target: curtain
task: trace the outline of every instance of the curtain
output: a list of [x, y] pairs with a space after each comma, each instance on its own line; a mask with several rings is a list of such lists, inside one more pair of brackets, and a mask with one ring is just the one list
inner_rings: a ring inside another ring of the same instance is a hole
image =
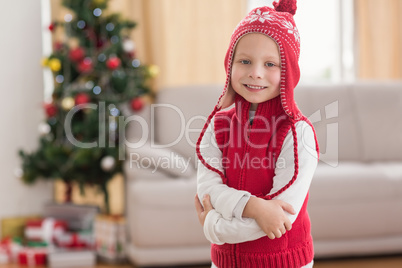
[[138, 26], [132, 33], [132, 39], [136, 44], [139, 58], [147, 64], [154, 64], [159, 67], [160, 73], [156, 82], [156, 88], [190, 84], [224, 83], [225, 75], [223, 65], [224, 58], [230, 39], [231, 34], [238, 23], [245, 15], [246, 9], [246, 0], [114, 0], [109, 3], [110, 11], [121, 12], [125, 17], [138, 22]]
[[356, 0], [356, 16], [358, 41], [357, 50], [358, 70], [357, 72], [358, 78], [369, 79], [402, 79], [402, 0]]
[[[131, 32], [131, 38], [135, 43], [138, 57], [144, 64], [153, 64], [159, 67], [159, 74], [153, 86], [157, 89], [164, 87], [192, 84], [198, 84], [225, 83], [225, 74], [223, 64], [226, 51], [230, 41], [230, 37], [235, 27], [246, 14], [247, 0], [110, 0], [108, 9], [105, 13], [121, 13], [123, 18], [129, 19], [138, 23], [137, 27]], [[53, 20], [61, 20], [68, 11], [66, 8], [61, 7], [61, 0], [51, 0]], [[63, 40], [63, 34], [57, 30], [54, 36], [54, 40]]]

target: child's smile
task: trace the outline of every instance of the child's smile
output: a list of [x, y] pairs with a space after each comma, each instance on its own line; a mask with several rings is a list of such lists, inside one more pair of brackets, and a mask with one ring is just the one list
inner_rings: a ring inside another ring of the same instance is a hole
[[247, 89], [248, 90], [252, 92], [258, 92], [268, 87], [263, 86], [260, 86], [248, 84], [244, 84], [244, 85]]

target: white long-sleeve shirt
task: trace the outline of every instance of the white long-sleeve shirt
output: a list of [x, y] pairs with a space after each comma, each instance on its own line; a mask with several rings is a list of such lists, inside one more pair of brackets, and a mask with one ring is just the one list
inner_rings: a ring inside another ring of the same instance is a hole
[[[201, 199], [205, 194], [209, 194], [211, 198], [211, 202], [214, 208], [207, 215], [204, 224], [204, 233], [207, 239], [212, 243], [218, 244], [231, 243], [238, 243], [255, 240], [266, 235], [258, 225], [254, 219], [248, 218], [242, 218], [243, 210], [251, 195], [249, 192], [235, 189], [223, 184], [222, 180], [218, 174], [208, 169], [200, 162], [198, 163], [197, 190], [198, 195]], [[296, 122], [296, 129], [298, 144], [299, 171], [298, 176], [294, 183], [287, 189], [273, 199], [281, 200], [292, 205], [296, 212], [295, 216], [285, 212], [293, 224], [304, 202], [310, 186], [311, 180], [317, 165], [317, 154], [314, 133], [310, 125], [303, 121]], [[294, 172], [294, 148], [292, 131], [290, 130], [284, 140], [275, 170], [275, 176], [273, 179], [273, 187], [269, 194], [275, 193], [288, 183], [292, 179]], [[215, 136], [213, 120], [212, 120], [201, 142], [200, 151], [206, 161], [213, 167], [223, 172], [222, 162], [221, 164], [222, 153], [216, 145], [217, 144]]]

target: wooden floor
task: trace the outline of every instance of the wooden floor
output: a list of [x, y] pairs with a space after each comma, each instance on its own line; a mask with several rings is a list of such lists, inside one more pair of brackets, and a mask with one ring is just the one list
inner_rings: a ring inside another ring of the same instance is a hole
[[[402, 268], [402, 254], [401, 255], [377, 257], [361, 258], [334, 259], [322, 260], [315, 260], [314, 268]], [[101, 264], [96, 266], [96, 268], [138, 268], [129, 264], [121, 265], [117, 265]], [[27, 266], [21, 266], [14, 264], [0, 264], [0, 268], [27, 268]], [[177, 267], [184, 268], [209, 268], [209, 265], [205, 265], [201, 266], [169, 266], [169, 268], [173, 268]], [[47, 268], [45, 267], [36, 267], [39, 268]]]

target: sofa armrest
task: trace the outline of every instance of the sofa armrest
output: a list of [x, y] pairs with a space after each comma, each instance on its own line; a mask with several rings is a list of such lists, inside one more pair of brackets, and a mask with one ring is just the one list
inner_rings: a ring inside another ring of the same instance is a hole
[[187, 159], [179, 154], [170, 149], [166, 148], [156, 148], [149, 143], [147, 143], [139, 148], [133, 148], [127, 147], [127, 157], [126, 161], [128, 161], [130, 167], [138, 169], [150, 169], [152, 173], [159, 172], [167, 175], [172, 178], [186, 178], [190, 177], [196, 173], [196, 171], [190, 158]]

